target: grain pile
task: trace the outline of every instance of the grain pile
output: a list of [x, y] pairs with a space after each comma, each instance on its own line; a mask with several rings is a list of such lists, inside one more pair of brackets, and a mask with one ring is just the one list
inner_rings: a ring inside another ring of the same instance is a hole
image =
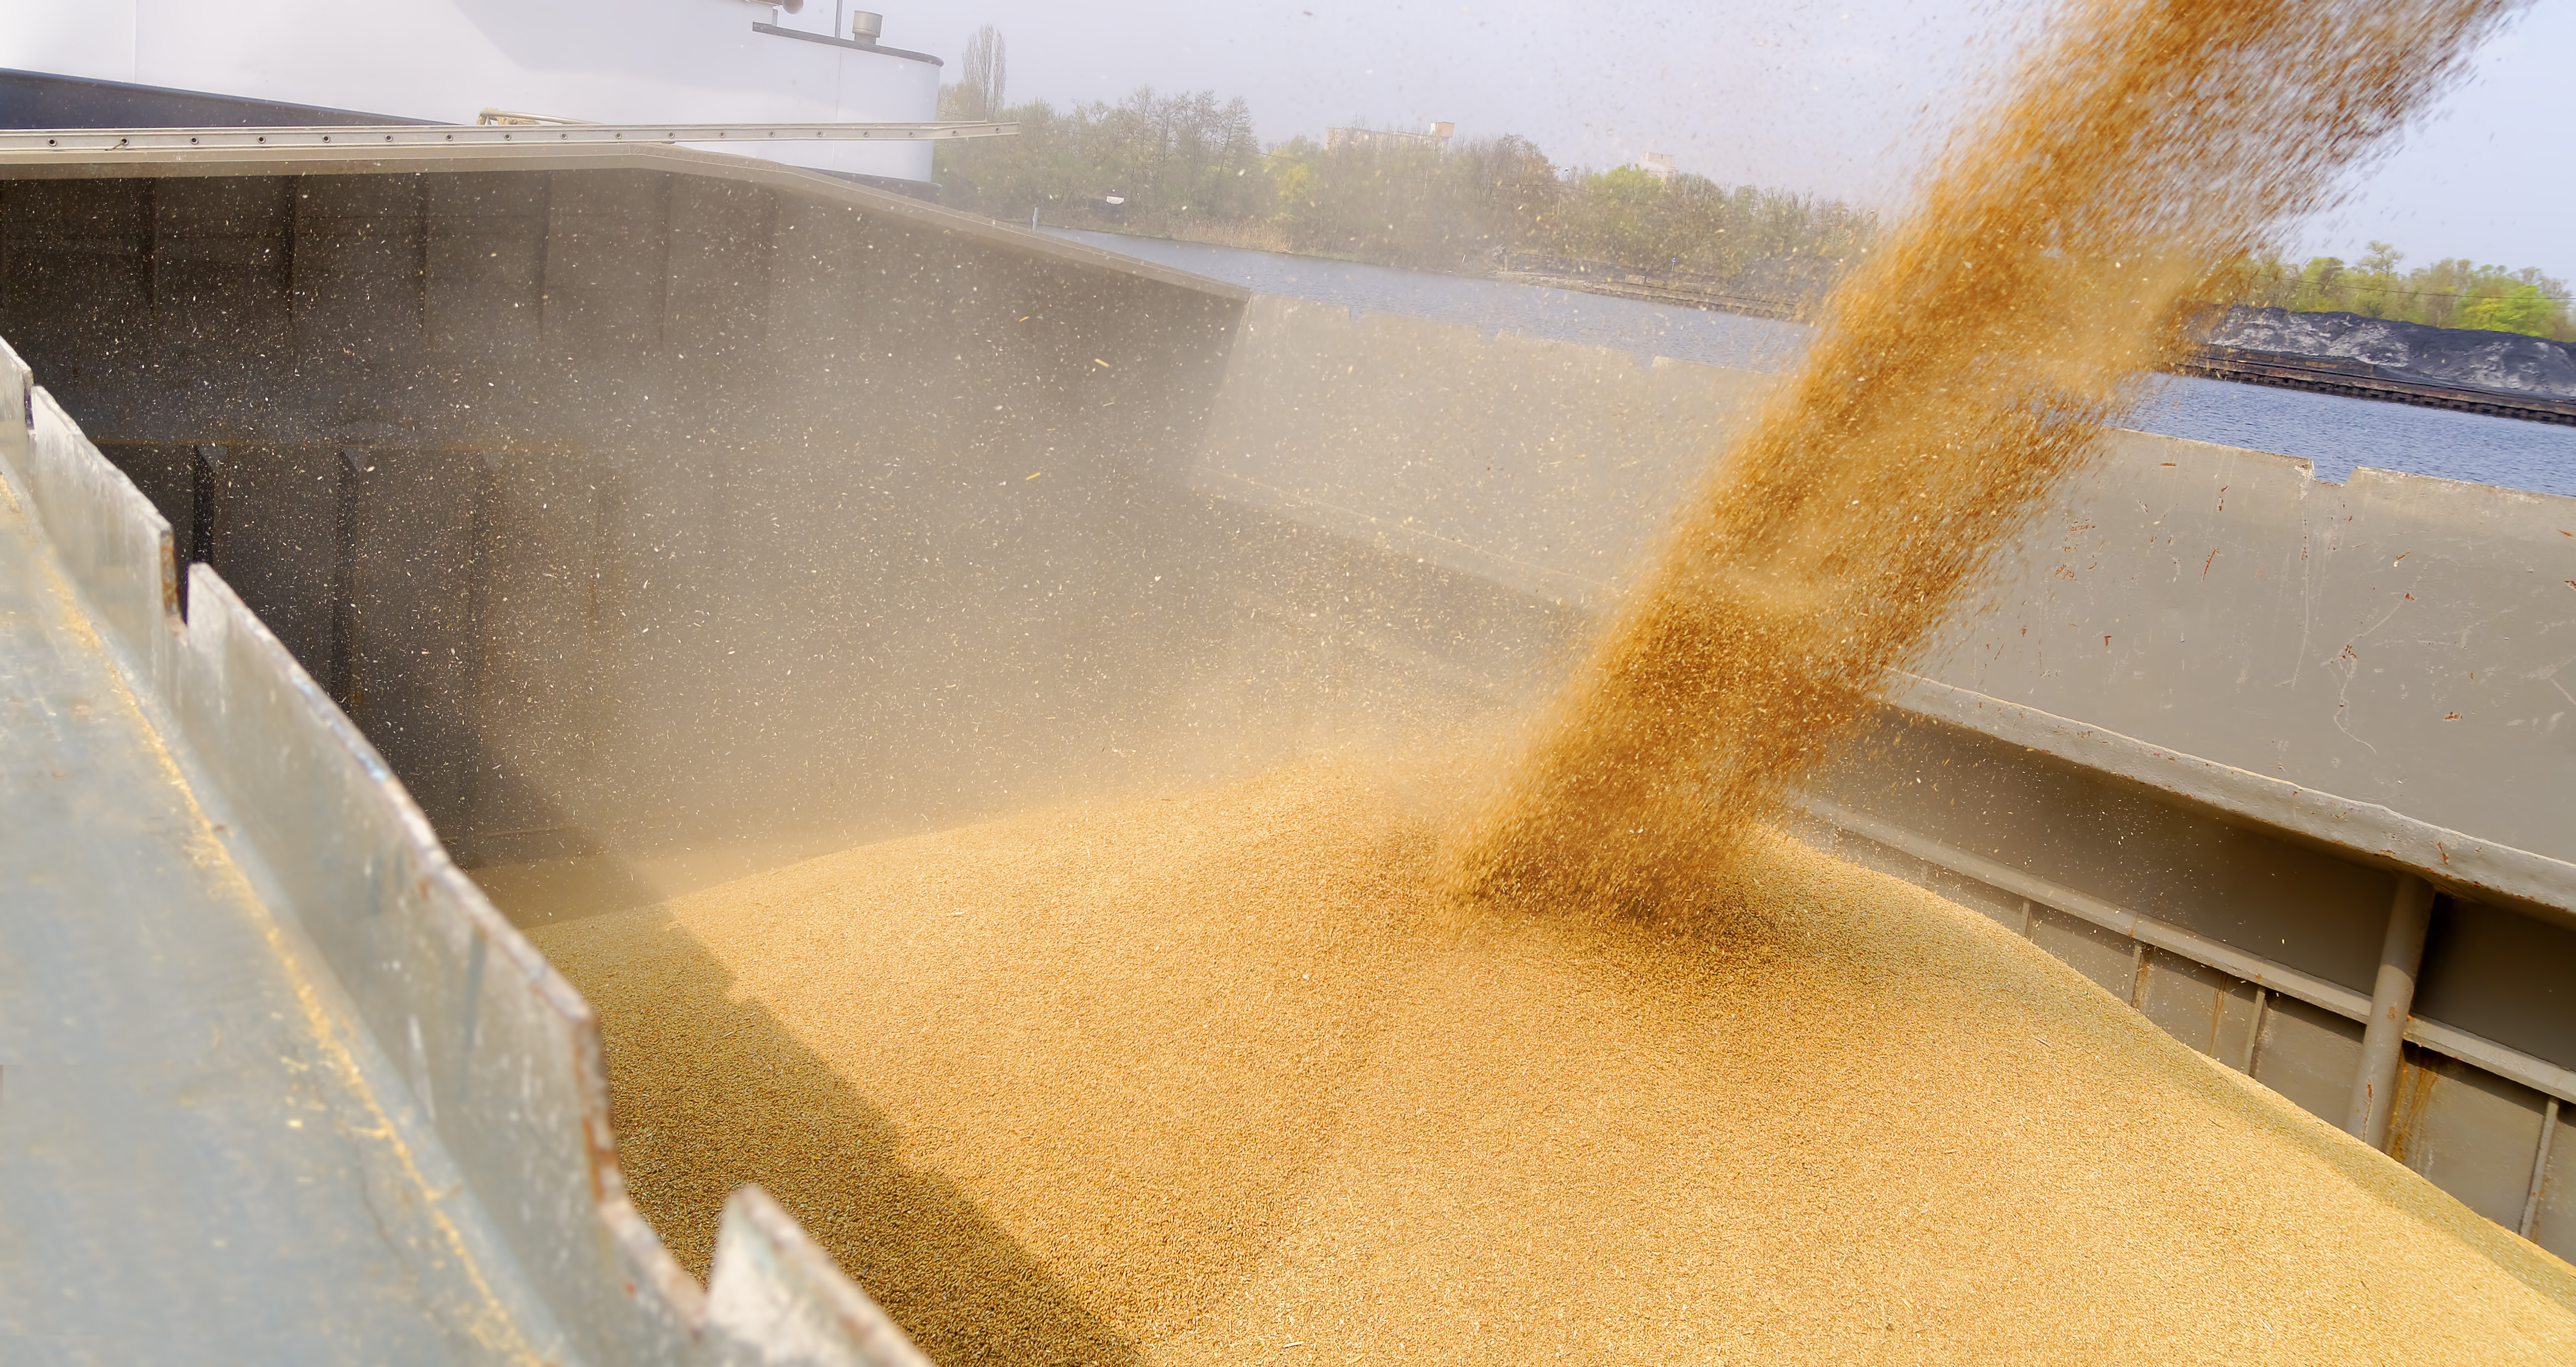
[[722, 1198], [744, 1180], [769, 1188], [941, 1363], [1415, 1362], [2566, 1362], [2576, 1358], [2576, 1275], [2387, 1160], [2184, 1047], [2016, 937], [1927, 893], [1757, 832], [1730, 890], [1688, 928], [1460, 912], [1434, 893], [1437, 815], [1373, 771], [1318, 761], [1213, 792], [1059, 809], [830, 855], [647, 908], [539, 927], [534, 937], [601, 1011], [628, 1178], [650, 1218], [702, 1274]]
[[1771, 803], [1844, 739], [1885, 670], [1911, 662], [2046, 493], [2095, 449], [2101, 423], [2135, 400], [2141, 380], [2188, 345], [2182, 302], [2286, 221], [2325, 203], [2341, 176], [2458, 74], [2468, 51], [2516, 6], [2509, 0], [2073, 0], [1988, 114], [1965, 123], [1907, 217], [1837, 291], [1805, 360], [1710, 471], [1655, 562], [1449, 858], [1448, 882], [1463, 894], [1599, 910], [1672, 909], [1706, 889]]

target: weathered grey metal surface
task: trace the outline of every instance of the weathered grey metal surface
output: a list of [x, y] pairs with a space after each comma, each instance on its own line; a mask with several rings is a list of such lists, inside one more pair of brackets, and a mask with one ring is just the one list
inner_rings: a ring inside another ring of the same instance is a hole
[[458, 1196], [454, 1171], [365, 1035], [351, 1030], [343, 995], [237, 862], [167, 751], [0, 468], [0, 990], [0, 1345], [18, 1363], [340, 1362], [431, 1363], [562, 1359], [563, 1334], [525, 1285], [478, 1203]]
[[[110, 450], [207, 542], [200, 547], [407, 777], [453, 847], [484, 861], [657, 841], [707, 823], [833, 822], [896, 782], [922, 793], [901, 820], [918, 823], [1079, 772], [1029, 755], [955, 762], [962, 731], [1054, 739], [1061, 753], [1141, 755], [1139, 720], [1062, 726], [1067, 691], [1098, 698], [1120, 660], [1176, 626], [1143, 608], [1185, 582], [1150, 569], [1179, 489], [1140, 483], [1139, 460], [1177, 468], [1189, 451], [1174, 413], [1204, 393], [1236, 292], [1109, 269], [1105, 252], [1011, 254], [906, 200], [752, 165], [748, 184], [621, 171], [0, 183], [0, 318], [43, 358]], [[1015, 632], [951, 630], [961, 616], [1063, 642], [1070, 656], [1034, 661]]]
[[[1016, 255], [1051, 258], [1238, 301], [1250, 297], [1243, 288], [1062, 239], [1005, 228], [979, 217], [947, 211], [900, 194], [806, 169], [683, 147], [625, 145], [525, 143], [466, 146], [431, 144], [371, 148], [362, 153], [331, 146], [0, 152], [0, 180], [182, 180], [210, 178], [568, 171], [621, 171], [694, 176], [734, 186], [792, 194], [802, 200], [853, 207], [888, 221], [917, 224], [954, 238], [1006, 246]], [[222, 264], [225, 258], [199, 259], [207, 265]]]
[[756, 1198], [730, 1212], [733, 1301], [768, 1309], [715, 1316], [622, 1197], [594, 1024], [586, 1007], [454, 866], [385, 765], [213, 571], [194, 571], [188, 620], [177, 618], [168, 526], [0, 346], [0, 412], [27, 415], [0, 450], [1, 679], [8, 692], [0, 874], [10, 991], [0, 1001], [0, 1047], [17, 1076], [0, 1081], [0, 1190], [9, 1217], [0, 1223], [0, 1313], [51, 1361], [906, 1363], [918, 1358], [856, 1289], [838, 1284]]
[[[2342, 487], [2317, 483], [2304, 463], [2170, 440], [2130, 438], [2003, 565], [1991, 607], [1966, 619], [1933, 675], [1961, 688], [2063, 715], [2186, 753], [2562, 862], [2576, 856], [2576, 754], [2576, 702], [2558, 676], [2576, 657], [2576, 500], [2363, 469]], [[2446, 850], [2409, 852], [2438, 880]]]
[[1190, 470], [1194, 488], [1586, 612], [1603, 610], [1684, 487], [1773, 377], [1540, 339], [1505, 332], [1485, 340], [1473, 328], [1266, 296], [1246, 309], [1200, 457]]
[[2576, 868], [2563, 861], [2433, 824], [2377, 803], [2354, 800], [2154, 743], [2113, 730], [1921, 676], [1907, 676], [1894, 682], [1890, 697], [1901, 709], [2127, 781], [2186, 805], [2342, 850], [2385, 867], [2413, 869], [2440, 886], [2512, 905], [2563, 926], [2576, 924], [2566, 905], [2566, 889], [2576, 884]]

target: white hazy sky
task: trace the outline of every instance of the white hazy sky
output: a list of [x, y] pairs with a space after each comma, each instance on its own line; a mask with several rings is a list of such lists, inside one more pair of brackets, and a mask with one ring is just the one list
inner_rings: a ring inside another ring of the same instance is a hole
[[[884, 42], [954, 58], [977, 25], [993, 23], [1008, 41], [1010, 97], [1068, 102], [1117, 98], [1140, 85], [1245, 96], [1267, 142], [1359, 119], [1385, 127], [1453, 120], [1462, 136], [1518, 132], [1562, 163], [1606, 168], [1654, 149], [1705, 175], [1893, 205], [1969, 85], [2049, 8], [2045, 0], [1853, 0], [1849, 3], [1517, 0], [1233, 3], [1228, 0], [874, 0], [887, 9]], [[2576, 279], [2576, 150], [2567, 134], [2568, 82], [2576, 78], [2576, 0], [2540, 0], [2479, 56], [2474, 77], [2367, 174], [2347, 208], [2303, 228], [2297, 248], [2356, 257], [2369, 238], [2393, 241], [2416, 262], [2457, 255]]]

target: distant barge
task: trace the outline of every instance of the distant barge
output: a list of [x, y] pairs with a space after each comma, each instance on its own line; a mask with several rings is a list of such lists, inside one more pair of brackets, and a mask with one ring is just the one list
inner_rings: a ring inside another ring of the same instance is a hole
[[[2346, 357], [2318, 356], [2208, 345], [2172, 368], [2176, 374], [2565, 425], [2576, 425], [2576, 398], [2448, 383]], [[1506, 280], [1647, 302], [1697, 308], [1776, 320], [1796, 320], [1802, 302], [1792, 298], [1726, 291], [1683, 277], [1655, 277], [1600, 263], [1515, 258], [1497, 276]]]
[[2179, 373], [2231, 381], [2576, 426], [2576, 398], [2435, 382], [2352, 358], [2307, 356], [2208, 345], [2174, 368]]

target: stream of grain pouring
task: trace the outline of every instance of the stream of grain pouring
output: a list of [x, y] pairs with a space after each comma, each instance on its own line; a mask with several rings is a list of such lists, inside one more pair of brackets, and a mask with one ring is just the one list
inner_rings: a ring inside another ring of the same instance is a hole
[[1457, 893], [1567, 911], [1679, 913], [1718, 882], [1748, 832], [1849, 734], [1888, 671], [1911, 663], [1989, 563], [2163, 365], [2189, 346], [2187, 304], [2207, 280], [2296, 218], [2325, 206], [2347, 173], [2455, 79], [2467, 54], [2516, 6], [2491, 0], [2077, 0], [2025, 57], [2007, 93], [1954, 137], [1905, 221], [1828, 301], [1817, 341], [1677, 517], [1662, 551], [1533, 732], [1485, 811], [1451, 846], [1445, 878]]

